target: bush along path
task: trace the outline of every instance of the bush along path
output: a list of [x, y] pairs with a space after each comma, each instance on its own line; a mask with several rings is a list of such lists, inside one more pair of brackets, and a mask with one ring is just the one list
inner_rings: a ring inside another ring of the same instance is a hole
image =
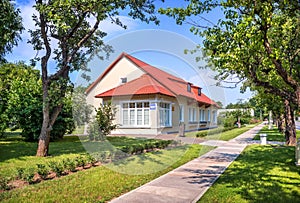
[[235, 138], [227, 142], [222, 141], [217, 148], [187, 163], [164, 175], [134, 190], [111, 201], [111, 203], [134, 202], [154, 202], [158, 203], [171, 202], [196, 202], [220, 176], [226, 169], [240, 154], [257, 133], [258, 133], [264, 124], [260, 124]]
[[15, 175], [11, 177], [0, 177], [0, 192], [4, 192], [13, 189], [19, 188], [30, 184], [34, 184], [49, 180], [74, 173], [78, 171], [86, 170], [92, 167], [96, 167], [101, 165], [122, 159], [133, 155], [155, 151], [169, 147], [174, 147], [181, 144], [177, 142], [167, 140], [151, 140], [138, 144], [133, 144], [129, 145], [117, 146], [114, 150], [110, 151], [106, 151], [96, 152], [89, 154], [88, 153], [79, 155], [74, 158], [64, 158], [58, 161], [49, 161], [45, 164], [46, 163], [39, 163], [34, 166], [24, 167], [20, 167], [16, 168]]

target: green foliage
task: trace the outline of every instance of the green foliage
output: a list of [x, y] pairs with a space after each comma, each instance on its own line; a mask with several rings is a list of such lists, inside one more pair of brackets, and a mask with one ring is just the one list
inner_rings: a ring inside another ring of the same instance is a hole
[[116, 129], [117, 125], [113, 124], [114, 117], [115, 113], [115, 110], [111, 102], [106, 103], [108, 104], [101, 104], [99, 108], [96, 111], [96, 120], [90, 124], [89, 131], [89, 136], [90, 140], [95, 140], [93, 141], [100, 140], [104, 140], [107, 135], [113, 130]]
[[[120, 162], [112, 163], [109, 165], [95, 167], [81, 173], [77, 173], [51, 181], [47, 181], [40, 184], [35, 184], [30, 187], [26, 187], [10, 191], [1, 197], [1, 202], [39, 202], [44, 201], [59, 202], [63, 202], [70, 199], [75, 202], [93, 202], [98, 201], [103, 202], [107, 202], [148, 182], [182, 165], [187, 162], [196, 158], [212, 149], [212, 147], [206, 147], [198, 145], [188, 145], [161, 151], [144, 154], [137, 156], [132, 156], [125, 160], [120, 160]], [[128, 175], [128, 173], [117, 173], [121, 166], [127, 170], [130, 171], [134, 170], [139, 172], [144, 171], [145, 173], [138, 175]], [[101, 200], [96, 200], [100, 197], [101, 195]], [[114, 171], [110, 169], [114, 167]], [[38, 157], [33, 158], [38, 159]]]
[[10, 179], [8, 177], [4, 177], [0, 176], [0, 190], [9, 190], [10, 188], [8, 184], [8, 183]]
[[20, 167], [17, 167], [16, 169], [17, 177], [18, 179], [22, 179], [24, 172], [24, 168]]
[[[42, 86], [40, 78], [39, 71], [30, 66], [28, 66], [23, 63], [14, 64], [8, 63], [0, 65], [0, 98], [1, 96], [0, 105], [0, 136], [7, 127], [15, 128], [19, 128], [22, 130], [21, 135], [28, 141], [36, 141], [38, 138], [41, 130], [42, 118]], [[71, 95], [64, 99], [64, 106], [61, 114], [54, 125], [51, 134], [51, 139], [55, 139], [62, 138], [64, 134], [72, 132], [75, 126], [74, 125], [72, 113], [72, 104]]]
[[82, 156], [78, 156], [77, 158], [76, 156], [75, 163], [76, 161], [76, 166], [80, 167], [84, 167], [87, 163], [87, 161], [86, 157]]
[[37, 166], [37, 173], [42, 177], [40, 178], [46, 179], [46, 178], [49, 173], [48, 167], [44, 164], [36, 164]]
[[85, 92], [86, 88], [85, 88], [81, 86], [74, 88], [74, 90], [72, 96], [72, 108], [73, 112], [74, 122], [77, 128], [78, 127], [84, 125], [84, 124], [89, 122], [90, 118], [90, 114], [91, 115], [93, 110], [92, 105], [88, 105], [86, 102], [86, 97]]
[[22, 22], [22, 20], [19, 14], [20, 10], [19, 9], [15, 9], [12, 1], [8, 0], [1, 0], [0, 2], [0, 6], [1, 10], [0, 17], [1, 21], [0, 26], [0, 62], [1, 62], [5, 61], [4, 57], [7, 52], [11, 52], [13, 47], [13, 46], [17, 45], [17, 41], [22, 38], [20, 38], [20, 34], [23, 29]]
[[241, 125], [248, 124], [249, 124], [252, 118], [251, 114], [250, 116], [250, 111], [246, 109], [244, 109], [242, 110], [229, 111], [222, 113], [220, 113], [218, 117], [218, 125], [222, 125], [226, 128], [228, 128], [236, 126], [237, 123], [240, 118], [240, 121]]
[[[41, 61], [43, 92], [43, 106], [44, 110], [43, 121], [44, 125], [41, 131], [41, 139], [48, 138], [49, 134], [47, 130], [52, 126], [61, 110], [62, 104], [61, 100], [55, 99], [53, 102], [50, 92], [52, 83], [59, 82], [54, 95], [62, 99], [66, 96], [67, 90], [66, 86], [70, 82], [69, 73], [78, 70], [88, 71], [87, 64], [89, 60], [95, 56], [104, 57], [99, 55], [102, 51], [107, 57], [112, 51], [111, 46], [104, 45], [103, 38], [108, 34], [98, 29], [101, 22], [108, 19], [112, 22], [124, 28], [127, 28], [118, 17], [121, 11], [129, 11], [128, 15], [135, 19], [139, 19], [144, 22], [152, 22], [159, 23], [155, 15], [155, 7], [152, 1], [111, 0], [100, 2], [96, 0], [83, 1], [79, 0], [65, 1], [58, 0], [48, 1], [37, 0], [34, 6], [37, 11], [37, 15], [33, 14], [33, 20], [37, 26], [35, 30], [30, 30], [31, 38], [29, 41], [37, 51], [43, 50], [42, 55], [38, 55], [32, 62], [34, 65], [37, 61]], [[48, 143], [44, 142], [39, 142], [37, 153], [38, 156], [47, 156]], [[55, 60], [57, 66], [57, 70], [53, 75], [48, 75], [48, 68], [50, 57]], [[53, 48], [52, 40], [57, 42]]]
[[[200, 45], [190, 52], [194, 53], [198, 51], [201, 55], [195, 58], [198, 60], [206, 60], [209, 66], [218, 72], [217, 79], [220, 81], [228, 81], [232, 85], [232, 75], [237, 76], [237, 82], [243, 82], [242, 92], [248, 87], [255, 89], [261, 86], [265, 92], [285, 98], [289, 98], [291, 102], [300, 106], [300, 83], [299, 76], [300, 72], [299, 63], [300, 54], [299, 49], [300, 43], [299, 39], [300, 35], [300, 20], [299, 3], [295, 1], [280, 1], [272, 0], [268, 1], [260, 0], [254, 3], [250, 0], [222, 1], [206, 1], [190, 1], [186, 7], [161, 9], [162, 13], [174, 18], [178, 24], [191, 20], [191, 32], [204, 38], [203, 45]], [[205, 14], [215, 11], [222, 12], [223, 17], [217, 21], [211, 22], [205, 18]], [[199, 18], [203, 20], [207, 26], [203, 26]]]
[[48, 164], [49, 168], [54, 172], [55, 172], [57, 177], [60, 177], [63, 173], [65, 169], [62, 163], [63, 162], [57, 161], [50, 161]]
[[35, 173], [35, 168], [31, 167], [24, 169], [24, 173], [22, 175], [22, 179], [26, 181], [30, 184], [32, 184], [34, 180], [33, 180]]
[[67, 170], [72, 171], [70, 172], [75, 172], [76, 170], [76, 163], [75, 159], [67, 158], [62, 160], [63, 167]]

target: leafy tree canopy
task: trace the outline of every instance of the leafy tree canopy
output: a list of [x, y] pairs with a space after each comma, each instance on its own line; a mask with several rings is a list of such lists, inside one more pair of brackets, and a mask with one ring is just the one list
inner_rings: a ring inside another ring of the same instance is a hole
[[[28, 141], [35, 141], [38, 139], [41, 128], [42, 120], [42, 86], [39, 71], [30, 66], [28, 66], [23, 63], [14, 64], [10, 63], [7, 63], [0, 65], [0, 135], [8, 128], [15, 129], [22, 129], [21, 135]], [[55, 123], [51, 132], [51, 139], [55, 139], [62, 138], [66, 132], [71, 133], [74, 129], [74, 124], [72, 112], [72, 106], [71, 93], [69, 96], [64, 99], [64, 107], [61, 114]]]
[[[78, 70], [87, 70], [86, 65], [90, 56], [97, 55], [100, 51], [107, 53], [112, 52], [111, 47], [104, 45], [103, 39], [107, 34], [99, 29], [100, 22], [109, 19], [114, 23], [126, 29], [126, 25], [123, 24], [118, 17], [121, 11], [128, 11], [128, 15], [134, 19], [139, 19], [145, 23], [153, 22], [157, 24], [159, 22], [155, 14], [155, 7], [152, 0], [141, 0], [137, 1], [127, 0], [107, 0], [103, 1], [93, 0], [50, 0], [46, 1], [40, 0], [36, 0], [35, 8], [39, 15], [32, 16], [38, 28], [30, 31], [32, 37], [30, 41], [36, 51], [43, 50], [41, 55], [31, 62], [41, 61], [43, 98], [43, 122], [37, 152], [37, 156], [47, 156], [49, 149], [50, 132], [54, 123], [62, 109], [63, 105], [62, 101], [66, 94], [69, 78], [69, 73]], [[57, 65], [57, 71], [51, 75], [48, 74], [48, 63], [51, 58], [54, 59]], [[56, 91], [56, 98], [52, 102], [49, 96], [51, 83], [58, 84]]]
[[13, 46], [17, 45], [17, 41], [20, 40], [20, 34], [23, 29], [22, 24], [22, 20], [19, 14], [20, 12], [19, 10], [14, 8], [13, 2], [8, 0], [0, 0], [0, 6], [1, 10], [0, 15], [0, 62], [4, 62], [5, 61], [4, 57], [7, 53], [12, 51]]
[[[272, 0], [264, 1], [238, 0], [216, 1], [206, 0], [204, 1], [189, 1], [188, 7], [182, 8], [173, 8], [161, 9], [160, 12], [176, 19], [177, 24], [185, 22], [192, 24], [191, 28], [191, 32], [204, 38], [203, 45], [198, 47], [203, 49], [205, 57], [208, 62], [208, 66], [212, 67], [219, 72], [217, 79], [224, 82], [225, 81], [232, 83], [230, 79], [234, 76], [238, 77], [240, 81], [245, 81], [244, 86], [259, 86], [263, 87], [265, 91], [287, 99], [300, 107], [300, 47], [300, 5], [299, 1], [284, 1]], [[223, 12], [224, 18], [220, 20], [215, 24], [202, 16], [206, 13], [218, 8]], [[197, 57], [198, 61], [204, 58]], [[201, 22], [199, 19], [205, 19]]]

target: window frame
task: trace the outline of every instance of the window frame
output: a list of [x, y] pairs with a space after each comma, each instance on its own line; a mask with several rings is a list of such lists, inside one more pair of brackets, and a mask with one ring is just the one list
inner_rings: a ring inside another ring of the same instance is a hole
[[[158, 105], [159, 119], [159, 123], [160, 127], [172, 127], [172, 103], [168, 102], [159, 102]], [[168, 123], [166, 122], [167, 120], [168, 122]], [[168, 105], [168, 109], [167, 107]]]
[[[149, 127], [151, 126], [150, 109], [150, 101], [146, 100], [139, 100], [137, 101], [124, 101], [120, 102], [121, 114], [121, 118], [120, 122], [122, 127], [139, 127], [137, 128], [144, 127]], [[141, 116], [141, 123], [139, 123], [139, 116]], [[139, 115], [138, 111], [141, 111], [141, 115]], [[140, 108], [139, 104], [142, 103], [142, 105]], [[127, 122], [123, 122], [126, 120], [127, 120]], [[124, 106], [127, 106], [125, 109]], [[128, 118], [126, 119], [124, 120], [124, 118]], [[147, 113], [144, 112], [149, 112]]]

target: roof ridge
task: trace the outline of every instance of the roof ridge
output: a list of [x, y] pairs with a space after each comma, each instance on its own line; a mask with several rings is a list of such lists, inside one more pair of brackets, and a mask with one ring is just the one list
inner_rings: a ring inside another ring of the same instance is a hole
[[[139, 61], [139, 62], [143, 63], [147, 66], [155, 69], [159, 71], [163, 72], [169, 76], [173, 77], [172, 79], [175, 80], [177, 79], [179, 81], [183, 81], [187, 83], [189, 82], [187, 81], [186, 81], [183, 79], [169, 73], [161, 69], [147, 63], [131, 55], [125, 53], [125, 57], [130, 57], [128, 58], [132, 61], [131, 57], [132, 58], [134, 58], [134, 59]], [[143, 70], [149, 73], [149, 72], [144, 69], [144, 68], [139, 66], [139, 65], [135, 63], [137, 65], [141, 68], [143, 68]], [[169, 78], [171, 77], [167, 77]]]

